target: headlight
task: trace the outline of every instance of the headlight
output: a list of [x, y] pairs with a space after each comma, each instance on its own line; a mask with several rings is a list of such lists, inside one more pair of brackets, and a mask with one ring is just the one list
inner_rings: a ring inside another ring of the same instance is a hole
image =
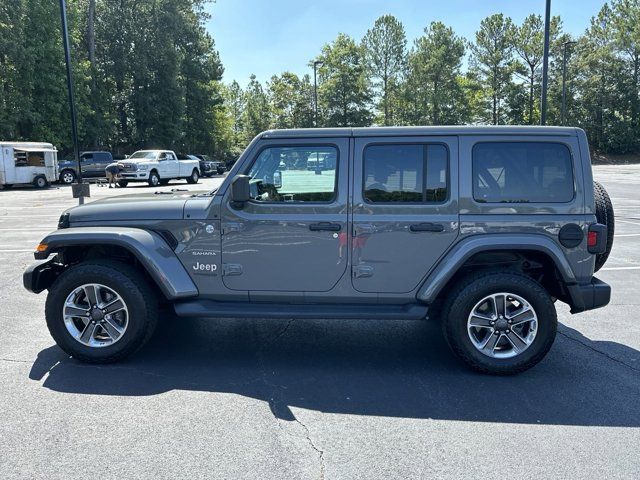
[[142, 164], [140, 165], [138, 165], [138, 170], [142, 170], [146, 171], [148, 169], [148, 165]]

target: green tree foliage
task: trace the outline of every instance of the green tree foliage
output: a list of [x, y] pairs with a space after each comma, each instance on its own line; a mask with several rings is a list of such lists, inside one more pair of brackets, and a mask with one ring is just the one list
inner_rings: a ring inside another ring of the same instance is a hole
[[243, 122], [244, 139], [245, 143], [249, 143], [255, 136], [261, 132], [270, 128], [271, 124], [271, 108], [268, 97], [261, 84], [253, 74], [245, 91]]
[[404, 27], [400, 21], [391, 15], [384, 15], [376, 20], [374, 26], [368, 30], [362, 41], [365, 61], [369, 76], [373, 79], [378, 101], [377, 107], [382, 113], [383, 125], [393, 125], [393, 109], [395, 96], [404, 70], [406, 58], [405, 59], [406, 37]]
[[[219, 83], [223, 71], [213, 40], [203, 27], [206, 17], [202, 0], [80, 0], [67, 3], [80, 141], [81, 148], [109, 148], [119, 151], [129, 151], [139, 147], [158, 146], [212, 153], [216, 143], [216, 109], [222, 100]], [[9, 0], [0, 4], [0, 85], [1, 89], [0, 136], [8, 139], [53, 141], [61, 150], [69, 150], [71, 145], [63, 51], [60, 33], [59, 3], [39, 0]]]
[[[266, 129], [310, 127], [314, 126], [314, 87], [310, 76], [284, 72], [263, 83], [253, 76], [244, 90], [236, 81], [222, 84], [223, 68], [212, 36], [205, 29], [205, 0], [77, 0], [67, 3], [81, 149], [107, 148], [123, 154], [142, 147], [166, 147], [233, 160], [256, 134]], [[543, 23], [540, 15], [528, 15], [519, 26], [500, 13], [482, 19], [473, 42], [466, 41], [441, 22], [431, 22], [407, 53], [405, 30], [400, 21], [389, 14], [379, 18], [359, 42], [343, 33], [321, 49], [318, 81], [320, 126], [366, 126], [374, 124], [534, 124], [539, 123], [543, 40]], [[567, 48], [566, 124], [585, 128], [594, 149], [607, 153], [640, 152], [640, 0], [614, 0], [603, 5], [582, 36], [575, 38], [563, 32], [561, 18], [552, 18], [549, 67], [548, 122], [561, 124], [564, 43], [575, 40], [577, 44]], [[71, 144], [64, 63], [57, 2], [34, 0], [5, 0], [0, 3], [0, 139], [50, 141], [69, 152]]]
[[322, 115], [322, 123], [327, 126], [370, 126], [373, 116], [369, 108], [372, 96], [368, 78], [366, 74], [362, 49], [352, 38], [344, 34], [339, 34], [337, 38], [330, 44], [323, 47], [321, 56], [319, 58], [323, 63], [318, 72], [320, 81], [319, 94], [319, 104]]
[[414, 46], [408, 56], [408, 65], [406, 79], [402, 87], [401, 117], [404, 124], [423, 125], [458, 124], [468, 121], [468, 108], [465, 108], [466, 99], [461, 74], [462, 61], [465, 51], [464, 39], [454, 34], [453, 29], [440, 22], [433, 22], [424, 31], [424, 35], [416, 40]]
[[301, 79], [295, 74], [289, 72], [285, 72], [279, 76], [273, 75], [268, 85], [270, 99], [272, 107], [273, 119], [272, 124], [274, 128], [308, 128], [313, 127], [314, 116], [313, 103], [313, 87], [309, 75], [304, 75]]
[[482, 20], [480, 28], [476, 33], [476, 41], [472, 46], [473, 56], [472, 60], [486, 97], [486, 103], [485, 114], [482, 119], [495, 125], [507, 122], [504, 101], [511, 82], [514, 70], [513, 53], [515, 29], [511, 19], [501, 14], [495, 14]]

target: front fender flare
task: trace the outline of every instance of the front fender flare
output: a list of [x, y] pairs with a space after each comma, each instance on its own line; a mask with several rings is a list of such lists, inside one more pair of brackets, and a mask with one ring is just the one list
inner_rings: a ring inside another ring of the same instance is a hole
[[478, 253], [500, 250], [534, 250], [545, 254], [551, 258], [567, 285], [576, 285], [576, 279], [570, 264], [560, 247], [552, 240], [544, 235], [536, 234], [485, 234], [471, 236], [454, 245], [427, 276], [417, 294], [418, 300], [428, 303], [434, 302], [442, 290], [448, 282], [469, 258]]
[[110, 245], [121, 247], [125, 249], [135, 256], [168, 299], [173, 300], [197, 296], [198, 292], [197, 288], [184, 267], [164, 239], [158, 234], [152, 231], [137, 228], [125, 227], [73, 227], [55, 231], [46, 236], [41, 243], [47, 246], [43, 252], [36, 252], [36, 259], [45, 259], [52, 253], [58, 252], [66, 248], [77, 246]]

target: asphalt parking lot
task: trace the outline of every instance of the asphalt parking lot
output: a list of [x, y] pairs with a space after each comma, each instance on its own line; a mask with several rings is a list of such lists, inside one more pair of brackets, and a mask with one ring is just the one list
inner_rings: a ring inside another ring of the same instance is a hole
[[[573, 316], [559, 303], [560, 330], [552, 351], [540, 365], [518, 377], [501, 378], [472, 374], [448, 352], [435, 322], [267, 320], [180, 320], [168, 317], [148, 346], [131, 360], [112, 366], [86, 366], [67, 357], [54, 345], [43, 320], [45, 294], [33, 295], [22, 288], [22, 271], [33, 260], [32, 249], [47, 232], [55, 228], [59, 212], [75, 203], [67, 186], [40, 191], [28, 188], [0, 191], [0, 478], [259, 478], [263, 479], [478, 478], [640, 478], [640, 313], [640, 222], [640, 165], [595, 167], [595, 177], [609, 190], [617, 215], [615, 246], [608, 263], [598, 276], [613, 286], [612, 303], [606, 308]], [[145, 186], [132, 186], [123, 191], [92, 186], [92, 198], [151, 190]], [[179, 181], [157, 190], [176, 188], [210, 189], [221, 181], [215, 177], [191, 186]]]

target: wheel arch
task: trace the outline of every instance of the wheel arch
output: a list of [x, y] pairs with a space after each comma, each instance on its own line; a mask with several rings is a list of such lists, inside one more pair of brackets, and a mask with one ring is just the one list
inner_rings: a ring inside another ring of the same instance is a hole
[[96, 227], [77, 227], [75, 228], [61, 229], [46, 236], [40, 243], [46, 245], [46, 250], [36, 253], [36, 258], [45, 259], [55, 253], [56, 257], [46, 262], [32, 265], [25, 273], [23, 278], [26, 289], [37, 293], [49, 287], [59, 273], [69, 265], [100, 258], [120, 259], [133, 262], [142, 270], [168, 301], [198, 296], [197, 288], [165, 239], [159, 233], [142, 229], [122, 227], [111, 227], [107, 230]]
[[472, 271], [483, 270], [509, 269], [523, 273], [538, 281], [553, 296], [573, 305], [583, 303], [573, 288], [577, 282], [573, 271], [561, 248], [552, 240], [542, 235], [536, 234], [508, 235], [492, 234], [473, 236], [463, 240], [450, 249], [447, 253], [429, 273], [417, 293], [418, 300], [428, 303], [435, 303], [441, 294], [446, 291], [462, 277]]

